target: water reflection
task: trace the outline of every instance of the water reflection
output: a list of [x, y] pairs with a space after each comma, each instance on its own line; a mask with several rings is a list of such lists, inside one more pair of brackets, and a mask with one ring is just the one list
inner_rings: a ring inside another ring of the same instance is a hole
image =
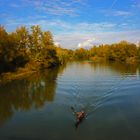
[[15, 111], [27, 111], [33, 108], [37, 109], [43, 107], [46, 101], [51, 102], [54, 100], [56, 85], [57, 87], [56, 81], [58, 73], [63, 71], [64, 67], [60, 67], [62, 68], [57, 68], [36, 73], [25, 79], [21, 80], [14, 81], [5, 85], [1, 85], [0, 88], [0, 125], [6, 122], [7, 121], [13, 116]]
[[91, 67], [92, 65], [94, 70], [95, 70], [99, 68], [105, 69], [106, 67], [108, 70], [108, 66], [112, 71], [117, 72], [117, 73], [123, 75], [121, 74], [126, 74], [135, 75], [137, 72], [140, 73], [140, 64], [136, 63], [131, 64], [116, 62], [103, 61], [101, 62], [89, 62], [91, 63]]
[[[22, 80], [14, 81], [5, 85], [0, 86], [0, 125], [1, 125], [8, 121], [13, 116], [16, 111], [28, 111], [32, 109], [33, 108], [37, 109], [42, 108], [45, 104], [47, 102], [52, 102], [54, 99], [57, 86], [57, 80], [58, 74], [63, 75], [64, 71], [64, 69], [68, 66], [64, 65], [59, 68], [56, 68], [52, 70], [48, 70], [40, 72], [34, 74], [29, 77]], [[115, 62], [103, 62], [97, 63], [86, 61], [82, 62], [72, 62], [67, 64], [70, 69], [70, 71], [68, 71], [68, 75], [64, 74], [67, 76], [63, 80], [60, 84], [61, 87], [59, 88], [61, 93], [67, 92], [72, 93], [73, 90], [74, 94], [78, 92], [81, 94], [83, 92], [84, 101], [90, 99], [86, 97], [92, 94], [90, 93], [95, 93], [101, 91], [101, 93], [106, 93], [108, 87], [107, 86], [103, 80], [104, 80], [108, 81], [102, 77], [99, 78], [97, 71], [101, 74], [103, 73], [103, 70], [105, 70], [105, 74], [110, 71], [116, 73], [118, 74], [116, 75], [124, 75], [126, 74], [135, 75], [140, 73], [140, 65], [136, 64], [131, 65]], [[91, 75], [90, 77], [86, 76], [88, 75], [88, 69], [92, 69], [92, 74], [90, 70], [89, 72]], [[95, 71], [97, 76], [91, 77], [92, 75]], [[77, 77], [76, 70], [80, 77]], [[71, 81], [67, 78], [67, 77], [71, 77]], [[84, 73], [83, 71], [84, 67], [86, 72]], [[82, 80], [80, 75], [84, 76]], [[95, 99], [95, 97], [94, 97], [92, 101], [92, 103]], [[75, 96], [75, 101], [79, 100], [79, 98], [76, 100]], [[68, 100], [64, 99], [66, 100], [62, 102], [66, 102]], [[91, 79], [95, 78], [95, 81]], [[95, 88], [92, 88], [94, 84]], [[80, 94], [76, 94], [77, 97]], [[72, 104], [74, 103], [70, 101]], [[103, 94], [99, 94], [102, 95], [103, 97]], [[98, 81], [96, 80], [99, 79]], [[87, 93], [86, 95], [84, 94]], [[81, 71], [81, 75], [80, 74]]]

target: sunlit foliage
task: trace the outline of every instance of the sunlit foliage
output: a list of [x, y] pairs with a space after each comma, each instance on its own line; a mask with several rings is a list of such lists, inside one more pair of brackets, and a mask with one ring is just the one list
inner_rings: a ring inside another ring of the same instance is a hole
[[17, 28], [15, 32], [9, 33], [7, 32], [3, 26], [0, 26], [0, 73], [6, 72], [9, 71], [14, 71], [20, 67], [24, 67], [26, 66], [36, 68], [38, 69], [51, 67], [61, 63], [62, 64], [66, 63], [67, 61], [74, 60], [80, 60], [89, 59], [93, 58], [95, 60], [94, 58], [101, 58], [108, 60], [115, 61], [120, 61], [127, 62], [131, 61], [140, 60], [140, 42], [138, 46], [135, 45], [137, 44], [130, 43], [126, 41], [122, 41], [118, 43], [101, 45], [97, 46], [94, 46], [89, 49], [80, 48], [75, 50], [71, 50], [62, 48], [59, 46], [55, 46], [54, 43], [52, 34], [48, 31], [42, 31], [40, 27], [38, 25], [36, 26], [31, 26], [29, 30], [24, 26]]
[[31, 62], [36, 62], [38, 63], [38, 67], [48, 67], [53, 66], [58, 64], [58, 59], [56, 55], [56, 49], [53, 40], [52, 34], [48, 31], [43, 32], [39, 26], [31, 26], [31, 28], [30, 30], [28, 29], [24, 26], [21, 27], [16, 29], [16, 31], [8, 34], [3, 26], [0, 26], [0, 73], [10, 71], [15, 71], [17, 68], [25, 66], [28, 62], [34, 64]]
[[117, 61], [125, 61], [130, 58], [132, 58], [136, 59], [138, 56], [138, 51], [139, 49], [135, 44], [127, 42], [128, 41], [121, 41], [121, 42], [109, 45], [108, 44], [104, 45], [97, 46], [99, 47], [93, 46], [89, 51], [89, 52], [90, 57], [102, 57], [108, 60]]
[[72, 60], [73, 58], [74, 53], [73, 55], [74, 51], [72, 50], [64, 49], [60, 47], [57, 47], [56, 49], [57, 55], [59, 59], [59, 62], [60, 60], [61, 64], [64, 64], [68, 61]]

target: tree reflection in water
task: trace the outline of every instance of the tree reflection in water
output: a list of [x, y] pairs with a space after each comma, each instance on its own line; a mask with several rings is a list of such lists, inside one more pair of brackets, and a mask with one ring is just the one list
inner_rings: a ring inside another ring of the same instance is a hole
[[63, 71], [64, 67], [60, 67], [62, 68], [58, 68], [42, 71], [43, 72], [38, 72], [34, 74], [29, 77], [22, 80], [12, 81], [12, 82], [5, 85], [0, 86], [0, 125], [1, 125], [7, 121], [14, 115], [14, 111], [27, 111], [33, 108], [37, 109], [43, 107], [46, 102], [51, 102], [54, 100], [56, 85], [57, 87], [56, 80], [58, 73]]
[[[16, 111], [28, 111], [32, 109], [33, 108], [37, 109], [42, 108], [45, 104], [47, 102], [51, 102], [54, 100], [56, 87], [57, 86], [57, 82], [56, 82], [58, 74], [62, 74], [67, 65], [64, 65], [58, 68], [47, 70], [40, 72], [38, 72], [34, 74], [29, 77], [22, 80], [12, 81], [12, 82], [5, 85], [1, 85], [0, 88], [0, 125], [4, 124], [6, 122], [13, 116]], [[79, 63], [80, 67], [82, 63], [82, 65], [86, 65], [90, 68], [92, 68], [93, 72], [99, 69], [105, 70], [105, 75], [108, 70], [108, 66], [110, 70], [111, 71], [126, 76], [128, 76], [124, 74], [136, 75], [137, 72], [139, 76], [140, 71], [140, 67], [138, 64], [128, 65], [130, 64], [125, 64], [114, 62], [103, 62], [95, 63], [91, 62], [89, 65], [89, 61], [84, 61], [86, 62], [76, 62], [76, 66], [77, 68]], [[70, 65], [74, 62], [67, 64]]]
[[122, 75], [125, 74], [123, 75], [128, 74], [135, 75], [138, 71], [140, 74], [140, 64], [136, 63], [130, 64], [118, 62], [116, 61], [117, 62], [111, 61], [113, 62], [109, 61], [102, 61], [104, 62], [99, 62], [91, 63], [91, 66], [92, 64], [94, 70], [98, 69], [99, 68], [105, 69], [109, 67], [111, 71], [113, 71]]

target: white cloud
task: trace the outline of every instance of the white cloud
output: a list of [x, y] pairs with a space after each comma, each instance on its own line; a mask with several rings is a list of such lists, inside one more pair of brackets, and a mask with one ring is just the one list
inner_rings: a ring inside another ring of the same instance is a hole
[[115, 16], [131, 16], [133, 14], [131, 12], [125, 11], [115, 11], [111, 13]]
[[37, 1], [33, 0], [21, 0], [23, 1], [32, 6], [33, 6], [38, 10], [46, 12], [48, 14], [60, 16], [61, 15], [68, 15], [72, 16], [77, 15], [79, 11], [79, 7], [85, 6], [86, 5], [84, 1], [86, 0], [66, 0], [68, 1], [60, 0], [35, 0]]
[[88, 48], [92, 46], [95, 42], [96, 39], [94, 38], [90, 39], [89, 39], [81, 43], [79, 43], [77, 47], [80, 48]]
[[[30, 25], [36, 24], [39, 25], [44, 28], [50, 28], [55, 29], [56, 33], [58, 31], [62, 31], [61, 32], [63, 31], [63, 33], [72, 32], [86, 32], [101, 31], [111, 30], [116, 28], [117, 26], [117, 24], [113, 23], [106, 22], [94, 23], [82, 22], [84, 23], [69, 23], [58, 20], [52, 21], [43, 20], [39, 20], [35, 22], [30, 22]], [[57, 31], [56, 30], [57, 27]]]
[[60, 46], [60, 43], [58, 42], [54, 42], [55, 46]]
[[77, 48], [77, 47], [80, 41], [82, 45], [85, 41], [85, 45], [86, 43], [85, 39], [86, 41], [87, 39], [87, 45], [89, 41], [88, 40], [93, 39], [91, 38], [96, 38], [96, 40], [92, 42], [91, 42], [91, 46], [93, 42], [93, 44], [109, 44], [119, 42], [123, 40], [125, 40], [129, 41], [133, 43], [138, 43], [136, 42], [140, 41], [140, 30], [135, 30], [137, 31], [126, 31], [114, 32], [116, 31], [112, 32], [100, 32], [96, 33], [98, 32], [89, 33], [85, 34], [87, 33], [81, 33], [79, 32], [66, 34], [56, 35], [54, 37], [55, 41], [56, 41], [60, 42], [61, 46], [65, 47], [66, 48]]
[[[109, 22], [91, 23], [85, 22], [81, 23], [77, 23], [73, 24], [58, 20], [53, 21], [47, 20], [41, 19], [43, 20], [38, 20], [39, 17], [35, 18], [28, 17], [30, 18], [28, 19], [27, 17], [24, 21], [24, 19], [15, 19], [17, 18], [7, 20], [6, 28], [12, 29], [10, 28], [13, 27], [14, 27], [14, 31], [16, 26], [25, 25], [28, 27], [32, 25], [40, 25], [40, 27], [44, 30], [49, 30], [53, 32], [55, 42], [59, 43], [62, 46], [66, 48], [77, 48], [78, 44], [81, 46], [85, 47], [89, 46], [93, 44], [112, 43], [121, 41], [122, 40], [127, 40], [131, 42], [135, 42], [140, 41], [140, 30], [133, 30], [132, 27], [133, 26], [129, 27], [127, 23], [123, 23], [118, 25], [114, 23]], [[121, 29], [126, 30], [124, 31], [118, 31]], [[96, 41], [95, 39], [96, 37]]]
[[109, 15], [114, 16], [127, 17], [131, 16], [134, 14], [132, 12], [123, 10], [117, 10], [109, 9], [107, 10], [101, 10], [101, 12], [108, 16], [111, 16]]
[[52, 20], [43, 19], [39, 19], [39, 16], [35, 17], [29, 17], [25, 19], [15, 18], [7, 18], [6, 21], [6, 27], [9, 28], [13, 26], [16, 27], [16, 26], [25, 25], [28, 27], [32, 25], [40, 25], [40, 27], [44, 30], [49, 30], [56, 34], [60, 33], [64, 33], [77, 32], [86, 33], [104, 31], [110, 31], [116, 29], [118, 25], [114, 23], [108, 22], [90, 23], [86, 22], [76, 23], [70, 23], [59, 20]]

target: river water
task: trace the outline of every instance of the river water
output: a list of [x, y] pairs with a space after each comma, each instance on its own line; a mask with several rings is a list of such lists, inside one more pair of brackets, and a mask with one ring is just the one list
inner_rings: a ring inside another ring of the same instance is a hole
[[[88, 61], [84, 61], [82, 62], [72, 62], [62, 66], [53, 70], [48, 70], [36, 73], [24, 79], [11, 82], [0, 86], [0, 140], [86, 140], [140, 140], [140, 65], [131, 65], [115, 62], [108, 62], [96, 63]], [[77, 111], [84, 110], [87, 114], [87, 118], [76, 128], [74, 124], [76, 119], [71, 109], [72, 106]]]

